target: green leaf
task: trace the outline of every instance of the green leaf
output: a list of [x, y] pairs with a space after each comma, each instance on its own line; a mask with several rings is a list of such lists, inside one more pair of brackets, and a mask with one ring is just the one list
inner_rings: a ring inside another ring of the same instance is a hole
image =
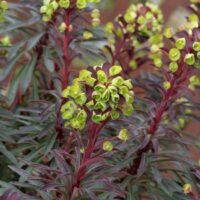
[[37, 44], [44, 34], [44, 32], [40, 32], [42, 33], [37, 34], [28, 40], [27, 46], [27, 50], [28, 50], [32, 49], [36, 44], [37, 46]]
[[2, 69], [0, 69], [0, 81], [1, 81], [5, 80], [15, 65], [20, 58], [21, 58], [25, 51], [23, 51], [17, 54], [16, 55], [8, 64], [7, 66], [6, 66]]
[[17, 165], [18, 162], [14, 155], [8, 150], [7, 149], [1, 141], [0, 143], [0, 152], [10, 160], [12, 164]]
[[32, 58], [22, 70], [21, 75], [20, 87], [22, 91], [22, 94], [24, 94], [24, 93], [27, 89], [30, 84], [30, 83], [32, 79], [33, 72], [37, 61], [37, 56], [35, 53], [32, 57]]

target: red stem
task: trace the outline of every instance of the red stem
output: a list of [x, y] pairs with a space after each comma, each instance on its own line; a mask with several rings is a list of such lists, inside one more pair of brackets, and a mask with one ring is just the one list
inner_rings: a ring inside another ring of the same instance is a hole
[[[184, 74], [185, 67], [180, 67], [176, 74], [175, 73], [170, 81], [170, 82], [171, 87], [166, 92], [160, 105], [156, 111], [155, 112], [155, 116], [151, 122], [147, 131], [151, 138], [156, 132], [160, 123], [162, 119], [162, 117], [165, 111], [167, 110], [169, 102], [176, 92], [179, 85], [182, 84], [183, 84], [184, 81], [188, 79], [185, 77], [189, 74], [185, 73]], [[140, 164], [143, 153], [144, 153], [152, 149], [152, 146], [151, 139], [150, 139], [146, 146], [143, 148], [138, 150], [136, 159], [134, 160], [132, 165], [127, 170], [127, 172], [134, 175], [136, 174]], [[182, 82], [181, 80], [182, 78]]]
[[112, 65], [114, 65], [119, 56], [121, 52], [121, 50], [124, 46], [125, 42], [125, 38], [122, 38], [124, 39], [120, 41], [118, 45], [117, 44], [115, 48], [116, 50], [116, 51], [114, 55], [113, 56], [112, 61]]
[[75, 173], [74, 183], [72, 187], [71, 193], [71, 197], [73, 196], [74, 190], [74, 189], [79, 187], [82, 179], [86, 176], [86, 167], [87, 169], [86, 162], [88, 162], [92, 157], [92, 153], [94, 152], [98, 135], [107, 122], [106, 120], [105, 122], [99, 125], [92, 123], [89, 128], [89, 130], [88, 141], [87, 146], [84, 153], [82, 161], [76, 174]]
[[64, 34], [63, 43], [63, 55], [64, 65], [63, 74], [62, 89], [66, 88], [68, 84], [69, 67], [69, 66], [71, 62], [70, 54], [69, 53], [69, 48], [71, 35], [70, 31], [71, 33], [70, 26], [70, 16], [71, 10], [69, 9], [67, 9], [65, 14], [64, 17], [64, 21], [66, 25], [67, 28], [66, 29]]

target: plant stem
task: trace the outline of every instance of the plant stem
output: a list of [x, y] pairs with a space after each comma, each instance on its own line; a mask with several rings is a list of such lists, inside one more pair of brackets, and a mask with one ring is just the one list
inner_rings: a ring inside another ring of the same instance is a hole
[[84, 153], [83, 158], [79, 167], [79, 168], [75, 174], [74, 178], [74, 182], [72, 186], [71, 193], [71, 198], [69, 199], [73, 199], [72, 198], [75, 188], [79, 188], [80, 186], [81, 180], [85, 177], [87, 172], [86, 170], [87, 166], [87, 162], [91, 159], [92, 159], [92, 153], [94, 152], [96, 144], [97, 139], [100, 132], [107, 122], [107, 121], [104, 122], [98, 125], [92, 122], [90, 125], [89, 129], [88, 140], [87, 146]]
[[69, 51], [69, 47], [71, 38], [70, 21], [70, 16], [71, 10], [69, 9], [67, 9], [65, 14], [64, 17], [64, 21], [66, 25], [67, 28], [66, 29], [64, 33], [63, 42], [63, 55], [64, 65], [62, 77], [63, 77], [62, 85], [62, 89], [66, 88], [68, 84], [69, 68], [70, 62], [71, 64], [71, 59]]
[[125, 42], [125, 38], [122, 39], [124, 40], [121, 40], [118, 44], [117, 46], [116, 44], [116, 49], [115, 47], [116, 51], [114, 55], [113, 55], [111, 64], [114, 65], [118, 58], [120, 54], [122, 49], [123, 49]]
[[172, 78], [170, 81], [171, 88], [166, 91], [164, 96], [158, 108], [155, 112], [155, 116], [152, 121], [151, 121], [147, 130], [147, 132], [150, 136], [150, 140], [149, 141], [144, 148], [138, 150], [137, 152], [137, 156], [133, 162], [133, 163], [127, 170], [127, 172], [133, 175], [137, 174], [137, 171], [140, 165], [141, 160], [143, 153], [145, 153], [152, 149], [152, 144], [151, 139], [155, 134], [162, 119], [164, 113], [168, 108], [168, 106], [171, 101], [171, 100], [177, 92], [178, 87], [184, 83], [187, 78], [188, 73], [185, 71], [188, 70], [184, 67], [180, 67], [177, 73], [172, 75], [174, 76]]

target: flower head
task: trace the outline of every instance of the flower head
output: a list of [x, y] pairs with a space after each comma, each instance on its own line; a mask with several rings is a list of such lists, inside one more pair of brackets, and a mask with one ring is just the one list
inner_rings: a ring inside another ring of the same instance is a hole
[[[130, 115], [133, 111], [134, 94], [132, 90], [132, 84], [130, 80], [125, 80], [121, 75], [122, 67], [118, 65], [111, 66], [106, 64], [101, 67], [98, 66], [92, 69], [87, 69], [81, 70], [78, 77], [73, 80], [71, 85], [64, 89], [62, 95], [66, 100], [66, 101], [61, 108], [61, 112], [64, 120], [67, 121], [66, 126], [71, 126], [74, 128], [80, 129], [84, 128], [87, 118], [91, 116], [91, 120], [95, 123], [100, 123], [110, 118], [114, 120], [115, 119], [119, 118], [121, 112], [126, 116]], [[81, 116], [81, 123], [78, 122], [80, 119]], [[90, 114], [87, 112], [90, 111]]]

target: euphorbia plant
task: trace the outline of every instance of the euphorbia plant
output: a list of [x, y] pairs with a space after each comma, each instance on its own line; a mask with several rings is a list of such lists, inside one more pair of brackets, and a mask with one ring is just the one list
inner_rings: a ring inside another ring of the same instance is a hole
[[[100, 24], [100, 11], [96, 8], [100, 0], [47, 0], [36, 2], [30, 0], [28, 4], [23, 1], [15, 3], [0, 2], [2, 23], [0, 32], [2, 35], [0, 40], [2, 61], [5, 65], [0, 71], [0, 80], [2, 84], [1, 96], [0, 123], [1, 130], [0, 139], [0, 164], [2, 168], [0, 186], [0, 199], [4, 200], [21, 199], [36, 199], [53, 200], [98, 199], [102, 200], [123, 199], [131, 200], [144, 199], [198, 200], [200, 193], [200, 170], [198, 162], [191, 160], [191, 149], [198, 146], [197, 137], [187, 133], [186, 125], [192, 119], [199, 120], [198, 112], [193, 112], [200, 108], [199, 104], [193, 100], [193, 95], [200, 85], [200, 79], [197, 74], [199, 66], [200, 52], [199, 26], [200, 4], [198, 0], [191, 1], [190, 10], [191, 14], [187, 18], [187, 23], [177, 31], [164, 26], [162, 12], [157, 6], [148, 2], [144, 4], [130, 5], [126, 12], [117, 16], [113, 22], [109, 22], [104, 26]], [[30, 14], [25, 13], [25, 19], [21, 19], [24, 8], [28, 9]], [[17, 33], [23, 34], [21, 39]]]

